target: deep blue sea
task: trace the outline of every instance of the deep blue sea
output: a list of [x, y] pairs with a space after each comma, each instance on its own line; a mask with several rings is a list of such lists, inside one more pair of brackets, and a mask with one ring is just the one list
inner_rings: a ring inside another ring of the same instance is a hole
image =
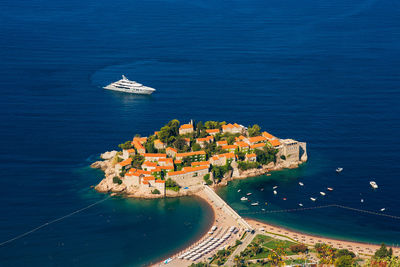
[[[108, 0], [98, 1], [2, 0], [0, 7], [0, 243], [45, 223], [105, 198], [90, 187], [100, 181], [102, 173], [87, 167], [102, 153], [131, 138], [136, 133], [147, 135], [171, 119], [188, 120], [222, 120], [249, 125], [256, 123], [269, 132], [282, 138], [293, 138], [308, 143], [309, 162], [296, 170], [277, 172], [271, 176], [235, 181], [219, 193], [242, 214], [298, 230], [335, 237], [373, 242], [400, 243], [400, 220], [334, 208], [289, 213], [248, 215], [254, 211], [294, 208], [301, 202], [306, 206], [337, 204], [374, 211], [386, 208], [384, 213], [400, 216], [400, 19], [400, 1], [338, 0], [315, 1], [273, 0], [227, 1], [193, 0], [140, 1]], [[91, 208], [50, 225], [15, 241], [0, 246], [0, 266], [139, 266], [165, 257], [196, 238], [208, 228], [211, 214], [208, 206], [194, 198], [155, 200], [129, 200], [111, 198]], [[103, 90], [102, 86], [119, 79], [121, 74], [158, 90], [150, 97], [129, 95]], [[255, 208], [240, 202], [239, 188], [253, 193], [252, 199], [269, 205]], [[325, 197], [319, 195], [328, 185], [336, 189]], [[373, 179], [378, 183], [380, 189], [372, 191], [368, 183]], [[278, 195], [273, 196], [271, 187], [278, 184]], [[334, 170], [339, 165], [345, 169], [339, 176]], [[318, 198], [315, 204], [308, 199], [313, 196]]]

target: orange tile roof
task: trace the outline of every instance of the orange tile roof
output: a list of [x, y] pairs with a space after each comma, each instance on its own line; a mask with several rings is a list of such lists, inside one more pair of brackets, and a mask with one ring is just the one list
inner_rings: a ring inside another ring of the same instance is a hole
[[145, 176], [147, 177], [143, 177], [143, 181], [148, 181], [155, 180], [155, 177], [153, 176]]
[[130, 153], [134, 153], [136, 151], [132, 148], [130, 149], [128, 149], [127, 152]]
[[142, 184], [148, 185], [149, 183], [146, 181], [142, 181]]
[[229, 123], [230, 124], [223, 125], [222, 128], [224, 129], [233, 128], [237, 128], [241, 126], [236, 123], [233, 124]]
[[246, 147], [250, 147], [249, 146], [246, 142], [240, 141], [241, 142], [236, 142], [236, 145], [242, 148]]
[[266, 144], [264, 143], [258, 143], [250, 146], [251, 149], [256, 148], [264, 147]]
[[173, 164], [173, 159], [171, 158], [161, 158], [157, 161], [162, 162]]
[[175, 165], [176, 164], [179, 164], [183, 162], [180, 160], [174, 160]]
[[235, 158], [235, 154], [233, 153], [223, 153], [225, 154], [221, 154], [219, 155], [223, 155], [227, 158]]
[[161, 172], [162, 169], [161, 166], [157, 166], [155, 169], [151, 170], [151, 173], [157, 172]]
[[186, 142], [190, 142], [190, 138], [183, 138]]
[[249, 158], [256, 157], [256, 154], [254, 153], [250, 153], [252, 154], [246, 154], [246, 158]]
[[131, 164], [132, 162], [132, 158], [128, 158], [128, 159], [122, 161], [118, 163], [121, 167], [124, 167]]
[[166, 150], [166, 151], [171, 150], [175, 152], [177, 152], [177, 150], [176, 149], [171, 147], [167, 147]]
[[165, 180], [156, 180], [155, 183], [165, 183]]
[[193, 125], [189, 124], [184, 124], [180, 126], [180, 129], [193, 129]]
[[154, 135], [158, 135], [159, 131], [155, 131], [154, 134]]
[[221, 140], [223, 141], [218, 141], [216, 142], [218, 146], [219, 145], [227, 145], [227, 141], [225, 140]]
[[146, 162], [143, 162], [142, 166], [155, 167], [157, 166], [157, 163], [148, 161], [144, 161]]
[[222, 149], [235, 149], [238, 147], [235, 145], [226, 145], [222, 146]]
[[269, 133], [265, 131], [261, 133], [263, 134], [262, 135], [268, 139], [271, 139], [275, 137]]
[[275, 147], [280, 145], [281, 144], [279, 140], [275, 139], [267, 141], [272, 144], [271, 145]]
[[258, 136], [254, 137], [251, 137], [248, 139], [250, 143], [263, 142], [267, 140], [267, 138], [263, 136]]
[[144, 153], [143, 156], [146, 157], [154, 157], [165, 158], [166, 156], [166, 154], [160, 153]]
[[163, 142], [158, 139], [154, 140], [155, 145], [156, 143], [159, 144], [165, 144]]
[[185, 157], [197, 155], [204, 155], [206, 154], [205, 151], [196, 151], [194, 152], [178, 153], [177, 152], [176, 157]]
[[197, 166], [210, 165], [210, 162], [208, 161], [203, 161], [199, 162], [192, 162], [191, 165], [192, 167]]
[[175, 172], [170, 172], [169, 171], [168, 176], [171, 176], [183, 174], [187, 173], [184, 171], [173, 171]]
[[133, 141], [137, 141], [141, 144], [145, 143], [147, 141], [147, 137], [135, 137], [134, 136]]
[[208, 166], [198, 166], [194, 167], [185, 167], [181, 170], [183, 171], [187, 173], [187, 172], [191, 172], [201, 170], [208, 169]]
[[221, 131], [218, 129], [206, 129], [206, 132], [210, 134], [211, 133], [218, 133]]

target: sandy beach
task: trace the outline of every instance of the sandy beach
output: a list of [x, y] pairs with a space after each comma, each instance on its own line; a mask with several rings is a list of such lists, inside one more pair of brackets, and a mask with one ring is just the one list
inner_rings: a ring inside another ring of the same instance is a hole
[[[353, 252], [362, 258], [368, 257], [374, 254], [377, 249], [379, 249], [380, 245], [369, 244], [360, 242], [356, 242], [341, 240], [319, 236], [307, 234], [272, 225], [262, 222], [253, 219], [245, 218], [247, 222], [248, 222], [256, 229], [264, 228], [266, 232], [273, 234], [279, 235], [283, 235], [288, 237], [299, 242], [312, 246], [318, 243], [325, 243], [330, 245], [335, 248], [340, 249], [347, 249]], [[392, 247], [394, 256], [400, 256], [400, 248]]]
[[[196, 241], [192, 243], [184, 249], [169, 257], [173, 260], [167, 264], [162, 261], [150, 266], [163, 266], [167, 265], [172, 266], [188, 266], [194, 262], [198, 262], [205, 261], [219, 250], [230, 245], [234, 244], [236, 239], [239, 239], [245, 230], [243, 226], [238, 223], [236, 219], [231, 216], [214, 202], [205, 192], [203, 189], [194, 194], [207, 202], [213, 210], [212, 226], [216, 226], [217, 230], [211, 235], [209, 234], [210, 229]], [[331, 245], [335, 248], [340, 249], [347, 249], [355, 253], [362, 258], [367, 258], [375, 252], [380, 246], [380, 245], [371, 244], [341, 240], [319, 236], [307, 234], [262, 222], [248, 218], [244, 218], [246, 222], [250, 224], [257, 232], [272, 236], [282, 240], [282, 235], [288, 238], [307, 245], [312, 246], [318, 243], [325, 243]], [[234, 226], [240, 230], [220, 246], [195, 261], [193, 261], [182, 259], [178, 259], [179, 256], [195, 247], [202, 242], [211, 236], [214, 237], [221, 236], [230, 226]], [[392, 247], [395, 256], [400, 256], [400, 248]], [[265, 230], [260, 231], [261, 227]]]

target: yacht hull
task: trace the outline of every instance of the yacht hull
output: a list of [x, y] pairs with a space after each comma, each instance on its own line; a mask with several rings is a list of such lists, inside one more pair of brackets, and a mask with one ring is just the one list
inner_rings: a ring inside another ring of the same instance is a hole
[[146, 90], [136, 90], [124, 89], [112, 87], [105, 86], [107, 87], [103, 87], [104, 89], [109, 90], [123, 92], [133, 94], [147, 95], [151, 95], [154, 91]]

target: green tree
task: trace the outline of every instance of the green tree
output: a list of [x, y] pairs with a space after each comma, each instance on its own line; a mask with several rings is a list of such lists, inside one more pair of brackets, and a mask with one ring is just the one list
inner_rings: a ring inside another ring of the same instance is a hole
[[122, 184], [122, 181], [119, 177], [115, 176], [113, 178], [113, 183], [121, 185], [119, 184]]
[[158, 150], [154, 147], [154, 143], [152, 142], [148, 142], [145, 144], [145, 148], [148, 154], [149, 153], [156, 153], [157, 151]]
[[335, 257], [338, 258], [344, 256], [352, 256], [350, 257], [354, 258], [357, 256], [354, 253], [346, 249], [340, 249], [335, 252]]
[[195, 151], [200, 151], [201, 150], [201, 146], [197, 143], [194, 143], [192, 146], [192, 150]]
[[251, 127], [248, 127], [248, 133], [250, 137], [258, 136], [260, 135], [260, 131], [261, 129], [259, 125], [255, 124]]
[[180, 123], [179, 120], [175, 119], [174, 119], [169, 122], [168, 123], [167, 125], [170, 129], [170, 134], [174, 136], [178, 136], [179, 134], [179, 127]]
[[229, 136], [227, 139], [227, 141], [228, 145], [232, 145], [235, 141], [235, 136]]
[[118, 145], [119, 148], [124, 149], [129, 149], [133, 147], [132, 145], [132, 141], [125, 141], [127, 142]]
[[159, 139], [163, 142], [166, 143], [168, 143], [168, 140], [171, 135], [171, 131], [172, 131], [170, 127], [169, 126], [165, 126], [161, 128], [158, 134]]
[[337, 267], [349, 267], [353, 266], [355, 261], [354, 260], [350, 255], [345, 255], [336, 259], [334, 265]]
[[382, 258], [391, 257], [393, 253], [392, 250], [393, 249], [387, 249], [386, 245], [383, 243], [382, 243], [380, 248], [375, 252], [375, 255], [374, 253], [375, 258]]
[[184, 150], [184, 149], [186, 145], [187, 147], [186, 142], [183, 138], [179, 138], [179, 136], [173, 144], [174, 147], [178, 150]]
[[144, 161], [144, 157], [142, 155], [138, 154], [134, 155], [129, 157], [133, 158], [132, 159], [132, 167], [139, 169], [143, 163]]
[[210, 174], [206, 174], [206, 176], [205, 174], [203, 178], [207, 185], [211, 185], [212, 183], [212, 181], [210, 179]]
[[154, 194], [161, 194], [161, 192], [157, 189], [155, 189], [151, 191], [153, 195]]

